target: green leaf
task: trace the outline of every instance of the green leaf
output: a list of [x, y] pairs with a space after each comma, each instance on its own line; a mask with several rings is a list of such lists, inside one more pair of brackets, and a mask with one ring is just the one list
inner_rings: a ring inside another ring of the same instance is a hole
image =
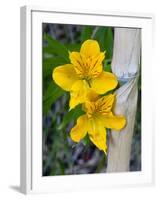
[[65, 166], [63, 162], [59, 159], [58, 160], [60, 172], [60, 175], [65, 175]]
[[52, 103], [52, 99], [50, 97], [47, 101], [43, 102], [43, 114], [49, 113], [47, 112], [50, 110]]
[[78, 44], [67, 44], [64, 46], [66, 46], [68, 50], [72, 52], [73, 51], [80, 51], [80, 46], [82, 45]]
[[112, 58], [113, 52], [113, 33], [112, 28], [107, 28], [106, 36], [105, 40], [105, 44], [104, 42], [106, 49], [107, 53], [106, 56], [107, 60], [108, 58]]
[[104, 62], [104, 70], [108, 72], [112, 72], [111, 67], [111, 61], [106, 59]]
[[102, 51], [105, 51], [106, 49], [104, 45], [105, 35], [106, 35], [107, 27], [98, 27], [98, 28], [94, 36], [94, 40], [95, 38], [99, 43], [100, 47]]
[[43, 97], [43, 112], [46, 113], [48, 112], [51, 106], [58, 98], [64, 94], [64, 91], [59, 87], [52, 81], [48, 87]]
[[44, 57], [46, 53], [47, 56], [47, 54], [51, 55], [51, 57], [58, 54], [55, 53], [55, 50], [50, 46], [43, 46], [43, 53]]
[[81, 36], [81, 42], [83, 42], [88, 39], [90, 39], [93, 31], [93, 27], [91, 26], [85, 26], [82, 31]]
[[86, 146], [90, 144], [90, 140], [88, 134], [82, 139], [82, 142], [85, 147]]
[[65, 126], [66, 128], [66, 126], [69, 122], [73, 120], [77, 120], [77, 118], [83, 114], [84, 114], [84, 112], [81, 108], [81, 105], [79, 105], [77, 106], [66, 114], [63, 119], [62, 123], [59, 125], [58, 129], [60, 130], [64, 128]]
[[94, 39], [96, 39], [99, 43], [100, 47], [102, 51], [106, 51], [106, 57], [107, 59], [111, 59], [112, 58], [113, 48], [113, 33], [112, 28], [108, 27], [99, 27], [94, 37]]
[[46, 53], [58, 55], [63, 57], [66, 61], [67, 62], [69, 62], [69, 57], [67, 48], [62, 44], [58, 41], [54, 39], [49, 35], [48, 34], [44, 34], [43, 37], [44, 40], [47, 41], [47, 46], [43, 48], [43, 53]]
[[53, 57], [49, 58], [43, 58], [43, 76], [44, 78], [48, 76], [52, 76], [52, 72], [55, 67], [62, 65], [63, 65], [67, 62], [61, 57]]
[[49, 86], [44, 95], [43, 100], [46, 101], [51, 98], [52, 98], [52, 102], [56, 101], [56, 100], [60, 93], [61, 95], [64, 91], [52, 81]]

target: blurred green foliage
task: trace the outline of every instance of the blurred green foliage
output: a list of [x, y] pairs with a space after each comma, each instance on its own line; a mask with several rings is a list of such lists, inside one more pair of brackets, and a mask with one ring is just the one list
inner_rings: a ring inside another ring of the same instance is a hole
[[[106, 51], [106, 58], [104, 62], [104, 70], [111, 71], [111, 64], [113, 49], [113, 39], [114, 35], [113, 28], [109, 27], [78, 26], [71, 25], [43, 24], [43, 74], [43, 146], [43, 176], [56, 175], [98, 173], [105, 172], [107, 163], [106, 156], [90, 143], [87, 136], [84, 140], [77, 144], [73, 143], [69, 136], [69, 132], [76, 120], [83, 112], [80, 105], [68, 112], [69, 108], [68, 104], [69, 94], [64, 91], [54, 83], [52, 76], [52, 72], [55, 67], [65, 64], [70, 63], [68, 51], [79, 51], [82, 43], [86, 40], [92, 38], [98, 41], [102, 51]], [[137, 119], [138, 120], [137, 124], [139, 127], [134, 128], [140, 136], [140, 126], [141, 116], [138, 113]], [[138, 167], [132, 168], [132, 170], [140, 169], [140, 158], [137, 163]], [[140, 114], [141, 105], [137, 107]], [[140, 143], [141, 139], [139, 135], [139, 149], [141, 145]], [[131, 161], [132, 163], [134, 159], [133, 155]], [[141, 149], [136, 152], [140, 153]]]

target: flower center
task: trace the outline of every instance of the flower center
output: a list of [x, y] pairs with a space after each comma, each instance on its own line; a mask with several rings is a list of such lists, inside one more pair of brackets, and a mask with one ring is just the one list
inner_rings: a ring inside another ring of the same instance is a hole
[[88, 118], [92, 118], [97, 117], [99, 113], [99, 109], [97, 104], [95, 103], [97, 102], [87, 102], [86, 105], [86, 111]]
[[90, 57], [90, 56], [86, 58], [84, 55], [80, 55], [80, 59], [77, 59], [76, 61], [77, 63], [75, 67], [75, 70], [77, 74], [82, 80], [86, 80], [90, 87], [90, 83], [91, 79], [98, 77], [102, 70], [101, 67], [99, 70], [98, 68], [99, 64], [98, 63], [98, 57]]
[[89, 87], [91, 87], [91, 78], [88, 76], [84, 77], [83, 76], [82, 80], [85, 80]]
[[94, 102], [88, 102], [85, 104], [86, 110], [86, 111], [88, 118], [92, 118], [97, 117], [101, 115], [108, 115], [111, 110], [111, 103], [110, 105], [103, 99], [105, 98], [100, 98], [100, 99]]

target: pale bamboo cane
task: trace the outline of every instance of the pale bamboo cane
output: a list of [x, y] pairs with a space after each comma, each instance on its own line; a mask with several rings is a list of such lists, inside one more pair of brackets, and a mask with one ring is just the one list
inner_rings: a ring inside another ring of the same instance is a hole
[[117, 77], [121, 86], [116, 93], [117, 98], [114, 110], [115, 114], [120, 115], [125, 115], [127, 122], [126, 127], [120, 131], [116, 131], [112, 130], [110, 136], [108, 147], [108, 157], [107, 172], [118, 172], [129, 171], [129, 167], [131, 148], [133, 134], [134, 130], [134, 126], [136, 114], [137, 100], [138, 93], [138, 89], [137, 85], [140, 65], [140, 58], [141, 36], [140, 29], [124, 28], [115, 28], [113, 57], [112, 64], [112, 71]]

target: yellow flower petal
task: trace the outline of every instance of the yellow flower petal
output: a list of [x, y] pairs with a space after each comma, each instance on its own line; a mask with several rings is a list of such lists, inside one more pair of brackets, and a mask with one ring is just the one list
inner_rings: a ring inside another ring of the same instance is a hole
[[116, 116], [112, 114], [114, 113], [110, 112], [109, 115], [105, 116], [100, 116], [100, 119], [102, 123], [104, 126], [104, 127], [112, 129], [117, 130], [117, 131], [123, 129], [126, 124], [126, 120], [124, 116]]
[[86, 40], [82, 45], [80, 51], [80, 53], [84, 55], [88, 58], [89, 57], [93, 57], [97, 56], [100, 52], [100, 48], [98, 42], [95, 40]]
[[73, 85], [78, 79], [78, 78], [74, 69], [73, 65], [71, 64], [67, 64], [62, 66], [57, 67], [53, 70], [52, 77], [56, 84], [60, 86], [63, 89], [67, 91], [70, 91]]
[[79, 53], [80, 52], [71, 52], [70, 51], [69, 56], [71, 62], [74, 66], [76, 73], [81, 77], [88, 76], [92, 78], [94, 78], [98, 76], [102, 71], [103, 67], [102, 63], [105, 57], [105, 53], [103, 52], [99, 53], [96, 55], [92, 55], [92, 57], [88, 57], [87, 55]]
[[108, 114], [111, 110], [112, 109], [115, 98], [115, 95], [114, 94], [110, 94], [105, 96], [104, 96], [99, 99], [96, 104], [97, 104], [100, 110], [100, 112], [103, 116], [104, 115]]
[[105, 57], [105, 53], [104, 52], [100, 53], [97, 57], [92, 58], [92, 60], [90, 64], [90, 69], [89, 71], [90, 77], [94, 78], [98, 77], [101, 73], [103, 69], [103, 65], [102, 63]]
[[74, 68], [76, 72], [79, 76], [82, 76], [83, 74], [83, 65], [84, 65], [83, 61], [79, 52], [71, 52], [70, 51], [69, 56], [71, 62], [74, 66]]
[[92, 89], [89, 89], [87, 93], [87, 100], [93, 102], [98, 100], [99, 99], [99, 95]]
[[106, 155], [107, 146], [106, 143], [106, 130], [102, 124], [99, 119], [95, 118], [97, 119], [93, 118], [95, 119], [89, 119], [88, 128], [88, 132], [90, 140], [95, 144], [98, 149], [103, 150]]
[[91, 118], [95, 109], [96, 109], [95, 104], [90, 103], [92, 102], [86, 101], [84, 104], [83, 109], [86, 113], [89, 119], [90, 118]]
[[84, 138], [87, 133], [87, 122], [88, 124], [87, 120], [87, 116], [85, 115], [83, 115], [79, 117], [77, 121], [77, 123], [71, 130], [70, 135], [72, 140], [76, 142], [78, 142], [82, 139]]
[[75, 81], [77, 82], [72, 86], [70, 94], [70, 101], [69, 103], [70, 109], [74, 108], [75, 106], [82, 103], [86, 101], [87, 91], [88, 93], [89, 87], [86, 81], [84, 80], [77, 80], [79, 81]]
[[91, 84], [92, 89], [93, 89], [99, 94], [103, 94], [113, 89], [117, 86], [118, 82], [116, 76], [114, 74], [107, 72], [103, 72], [96, 78], [92, 79]]

